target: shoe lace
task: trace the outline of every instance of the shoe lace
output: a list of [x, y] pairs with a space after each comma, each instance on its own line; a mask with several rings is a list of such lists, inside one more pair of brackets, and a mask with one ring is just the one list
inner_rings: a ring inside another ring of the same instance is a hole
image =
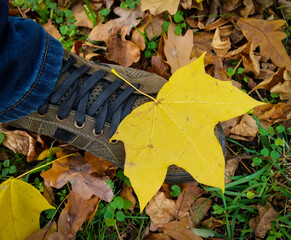
[[[68, 60], [64, 62], [60, 74], [60, 76], [69, 70], [70, 74], [63, 82], [47, 99], [37, 110], [39, 114], [43, 115], [47, 112], [49, 104], [57, 104], [60, 99], [70, 90], [70, 95], [59, 105], [56, 117], [62, 120], [67, 118], [71, 110], [75, 110], [75, 124], [81, 128], [85, 122], [85, 115], [95, 117], [95, 128], [94, 130], [95, 134], [100, 134], [103, 130], [105, 122], [110, 122], [110, 128], [109, 133], [111, 138], [112, 137], [121, 121], [130, 113], [137, 97], [137, 95], [132, 93], [136, 90], [130, 86], [129, 86], [123, 90], [120, 87], [124, 84], [123, 80], [119, 78], [111, 83], [102, 78], [109, 72], [102, 70], [96, 71], [94, 74], [90, 76], [86, 74], [91, 68], [88, 66], [84, 65], [79, 68], [72, 67], [76, 60], [74, 57], [70, 56]], [[93, 88], [98, 82], [101, 82], [103, 87], [103, 91], [87, 109], [87, 103], [89, 99], [89, 95]], [[110, 100], [114, 93], [116, 94], [115, 98], [112, 102]], [[140, 84], [133, 84], [134, 87], [139, 88]]]

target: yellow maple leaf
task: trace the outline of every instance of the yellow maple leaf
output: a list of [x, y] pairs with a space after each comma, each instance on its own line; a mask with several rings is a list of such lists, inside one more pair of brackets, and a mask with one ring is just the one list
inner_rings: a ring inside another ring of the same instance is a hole
[[144, 104], [133, 110], [121, 123], [112, 139], [117, 139], [124, 142], [126, 154], [125, 169], [125, 175], [129, 177], [133, 187], [139, 199], [141, 212], [147, 203], [156, 193], [164, 181], [168, 167], [173, 164], [183, 168], [191, 174], [198, 182], [224, 189], [224, 172], [225, 162], [221, 147], [214, 133], [214, 127], [220, 121], [224, 121], [243, 114], [254, 107], [263, 104], [253, 99], [232, 85], [230, 81], [220, 81], [205, 73], [204, 64], [204, 54], [196, 60], [177, 70], [166, 84], [162, 87], [155, 100]]
[[31, 185], [21, 180], [11, 178], [3, 182], [0, 186], [0, 220], [0, 239], [19, 240], [25, 239], [26, 237], [40, 229], [39, 222], [39, 217], [41, 212], [47, 209], [55, 208], [49, 204], [46, 199], [42, 196], [38, 190]]

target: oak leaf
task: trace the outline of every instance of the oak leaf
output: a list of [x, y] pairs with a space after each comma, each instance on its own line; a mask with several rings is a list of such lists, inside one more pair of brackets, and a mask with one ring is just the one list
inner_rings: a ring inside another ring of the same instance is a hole
[[143, 18], [144, 14], [144, 12], [139, 8], [133, 9], [135, 10], [123, 9], [119, 7], [114, 8], [114, 13], [120, 17], [109, 21], [105, 24], [100, 23], [91, 31], [89, 35], [89, 39], [92, 41], [105, 41], [105, 42], [114, 35], [116, 35], [123, 27], [128, 26], [126, 33], [127, 35], [130, 34], [132, 27], [137, 26], [140, 22], [140, 18]]
[[151, 200], [147, 206], [145, 211], [148, 216], [150, 216], [152, 223], [157, 227], [162, 227], [166, 224], [175, 219], [175, 201], [171, 199], [166, 198], [166, 195], [162, 192], [158, 192]]
[[129, 177], [133, 187], [139, 199], [141, 211], [158, 190], [164, 181], [168, 167], [174, 164], [185, 169], [199, 182], [224, 189], [224, 168], [225, 162], [221, 147], [214, 133], [214, 128], [217, 123], [242, 114], [254, 107], [263, 104], [251, 98], [246, 94], [234, 87], [230, 81], [220, 81], [205, 73], [204, 64], [204, 54], [198, 59], [176, 71], [167, 83], [163, 86], [155, 99], [140, 106], [132, 111], [121, 123], [112, 139], [117, 139], [124, 142], [126, 154], [125, 169], [125, 175]]
[[177, 11], [180, 0], [141, 0], [141, 7], [142, 11], [144, 11], [149, 10], [151, 14], [156, 15], [157, 15], [165, 11], [167, 11], [172, 15], [174, 15]]
[[286, 66], [288, 70], [291, 70], [291, 60], [286, 51], [281, 41], [286, 38], [287, 35], [283, 32], [277, 30], [281, 27], [285, 25], [285, 21], [283, 20], [268, 21], [260, 19], [248, 18], [240, 18], [237, 23], [248, 40], [249, 41], [254, 43], [254, 47], [260, 46], [260, 51], [263, 56], [269, 56], [274, 64], [280, 67]]
[[90, 218], [91, 215], [95, 213], [95, 211], [99, 204], [100, 200], [99, 198], [95, 196], [90, 199], [85, 199], [79, 194], [71, 191], [68, 196], [68, 202], [65, 207], [62, 211], [58, 221], [58, 231], [51, 235], [51, 239], [58, 239], [71, 240], [75, 239], [76, 232], [82, 229], [81, 227], [86, 220], [86, 219]]
[[171, 70], [172, 74], [178, 69], [188, 64], [195, 59], [191, 59], [191, 54], [193, 46], [193, 33], [190, 29], [186, 32], [185, 36], [179, 36], [175, 34], [175, 24], [171, 24], [169, 27], [168, 32], [168, 38], [163, 40], [165, 41], [164, 46], [164, 52], [167, 59], [167, 63], [171, 66]]
[[199, 236], [194, 233], [194, 232], [189, 229], [186, 228], [188, 224], [188, 222], [187, 218], [185, 218], [180, 221], [173, 221], [169, 223], [164, 226], [164, 233], [172, 238], [176, 240], [204, 240]]
[[40, 213], [47, 209], [53, 209], [54, 207], [49, 204], [36, 188], [29, 184], [21, 180], [11, 178], [3, 182], [0, 186], [0, 220], [0, 239], [10, 239], [21, 240], [40, 229], [39, 222]]
[[253, 230], [257, 238], [264, 238], [267, 232], [267, 231], [271, 229], [271, 225], [272, 221], [274, 221], [278, 215], [278, 214], [270, 203], [269, 202], [264, 206], [260, 206], [262, 205], [257, 206], [259, 212], [258, 216], [255, 217], [249, 220], [249, 225]]
[[107, 58], [121, 65], [126, 67], [130, 66], [133, 62], [137, 62], [140, 58], [140, 50], [138, 46], [132, 42], [127, 40], [126, 40], [125, 36], [128, 28], [128, 26], [126, 26], [122, 28], [121, 33], [121, 37], [120, 39], [118, 35], [113, 35], [105, 41], [108, 48], [108, 51]]

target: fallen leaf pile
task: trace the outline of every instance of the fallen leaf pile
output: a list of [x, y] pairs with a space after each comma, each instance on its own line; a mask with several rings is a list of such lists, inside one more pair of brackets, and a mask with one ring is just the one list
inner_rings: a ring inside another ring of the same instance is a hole
[[[289, 127], [291, 123], [291, 82], [290, 37], [290, 1], [234, 0], [209, 1], [197, 0], [142, 0], [138, 1], [96, 0], [83, 1], [58, 0], [55, 12], [51, 10], [48, 21], [41, 24], [49, 34], [69, 46], [70, 50], [86, 60], [117, 64], [144, 70], [157, 74], [169, 80], [160, 91], [156, 99], [136, 108], [121, 124], [114, 138], [124, 141], [126, 151], [125, 174], [129, 177], [133, 187], [126, 184], [119, 186], [119, 195], [133, 204], [127, 211], [132, 212], [144, 209], [151, 221], [150, 226], [142, 231], [146, 239], [182, 240], [187, 239], [215, 239], [210, 231], [202, 233], [201, 228], [219, 228], [226, 223], [225, 219], [214, 218], [210, 211], [212, 204], [208, 194], [195, 183], [180, 184], [182, 190], [177, 198], [171, 197], [169, 184], [163, 184], [168, 167], [173, 164], [185, 169], [199, 182], [224, 189], [224, 185], [231, 182], [240, 163], [240, 158], [229, 148], [226, 164], [220, 146], [213, 133], [214, 125], [220, 121], [224, 132], [227, 137], [240, 141], [255, 142], [259, 130], [253, 115], [258, 118], [262, 127], [267, 128], [279, 124]], [[74, 147], [63, 144], [50, 149], [51, 143], [42, 136], [18, 130], [4, 128], [1, 124], [0, 131], [5, 134], [4, 145], [14, 153], [24, 154], [29, 165], [43, 163], [53, 154], [58, 158], [47, 171], [40, 172], [44, 180], [42, 198], [32, 186], [11, 178], [0, 184], [0, 216], [11, 224], [2, 221], [0, 239], [37, 239], [74, 239], [86, 220], [91, 221], [102, 199], [110, 203], [114, 195], [106, 181], [115, 177], [117, 168], [110, 163], [87, 152], [80, 154]], [[273, 206], [290, 209], [277, 193], [266, 204], [253, 206], [258, 211], [248, 223], [257, 239], [265, 238], [278, 214]], [[39, 216], [41, 211], [58, 205], [55, 194], [64, 187], [70, 189], [60, 207], [60, 216], [39, 230]], [[61, 26], [69, 25], [67, 15], [60, 24], [56, 22], [56, 10], [71, 10], [75, 20], [76, 31], [72, 36], [62, 33]], [[40, 22], [34, 9], [22, 7], [15, 8], [11, 3], [10, 16], [19, 15]], [[129, 224], [127, 230], [137, 231], [135, 224]], [[126, 231], [120, 233], [120, 239], [127, 239]], [[1, 164], [8, 154], [1, 152]], [[109, 15], [101, 16], [101, 12], [106, 9]], [[31, 221], [30, 227], [19, 223]], [[24, 216], [25, 209], [32, 213]], [[114, 226], [113, 230], [118, 232], [119, 226]], [[222, 235], [227, 233], [223, 227]]]
[[[213, 201], [200, 196], [205, 192], [195, 183], [187, 183], [181, 185], [181, 192], [176, 201], [166, 196], [167, 192], [159, 191], [151, 200], [145, 209], [146, 213], [150, 216], [151, 220], [150, 231], [157, 231], [160, 233], [152, 233], [147, 236], [146, 239], [176, 239], [174, 240], [189, 239], [202, 240], [203, 238], [193, 232], [191, 229], [201, 226], [206, 226], [206, 223], [214, 219], [209, 218], [202, 221], [207, 215]], [[222, 225], [221, 224], [212, 225], [212, 228]]]

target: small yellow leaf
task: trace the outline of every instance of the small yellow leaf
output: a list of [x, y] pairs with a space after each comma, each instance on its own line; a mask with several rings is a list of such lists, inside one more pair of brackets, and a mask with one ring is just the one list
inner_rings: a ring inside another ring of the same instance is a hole
[[59, 152], [63, 150], [63, 148], [59, 147], [52, 147], [54, 148], [50, 148], [46, 149], [39, 154], [38, 159], [38, 160], [42, 160], [49, 157], [52, 151], [53, 156], [54, 155]]
[[46, 199], [42, 196], [38, 190], [31, 185], [21, 180], [11, 178], [3, 182], [0, 186], [0, 220], [0, 239], [19, 240], [25, 239], [26, 237], [40, 229], [39, 222], [39, 217], [41, 212], [47, 209], [55, 208], [49, 204]]
[[139, 199], [141, 211], [158, 190], [164, 181], [168, 167], [173, 164], [183, 168], [191, 174], [198, 182], [224, 189], [224, 173], [225, 161], [221, 147], [214, 133], [214, 127], [220, 121], [224, 121], [243, 114], [254, 107], [264, 104], [253, 99], [232, 85], [231, 81], [220, 81], [205, 73], [204, 64], [204, 54], [196, 60], [177, 70], [159, 92], [156, 101], [148, 102], [134, 109], [121, 123], [112, 139], [117, 139], [124, 142], [126, 154], [125, 169], [125, 174], [129, 177], [133, 187]]

